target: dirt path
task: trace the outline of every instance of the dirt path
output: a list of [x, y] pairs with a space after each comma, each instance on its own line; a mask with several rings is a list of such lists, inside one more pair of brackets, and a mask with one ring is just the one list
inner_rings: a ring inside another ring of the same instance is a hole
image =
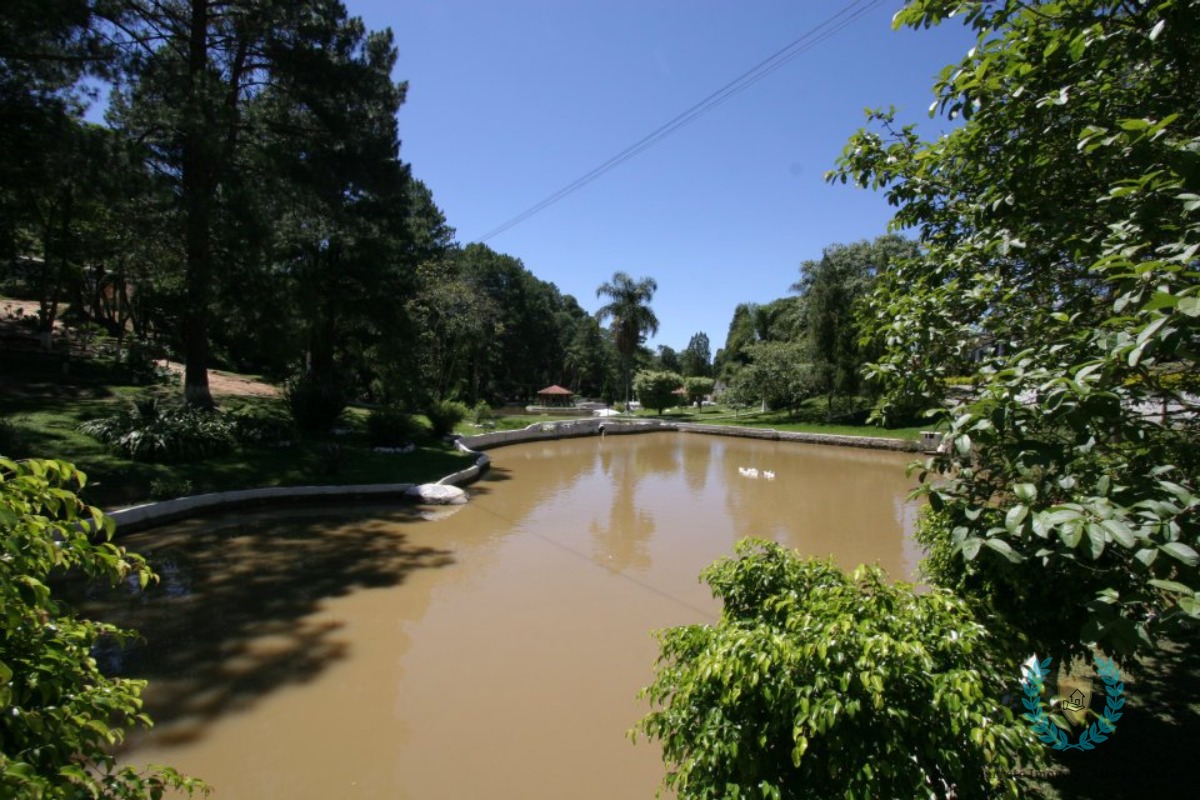
[[[268, 397], [274, 398], [280, 396], [279, 388], [271, 384], [249, 377], [223, 371], [210, 369], [208, 372], [210, 389], [213, 395], [227, 397], [235, 396]], [[0, 296], [0, 325], [23, 340], [35, 341], [33, 335], [24, 328], [17, 325], [16, 320], [23, 316], [36, 316], [39, 305], [36, 301], [20, 300]], [[185, 367], [180, 363], [161, 359], [158, 364], [166, 367], [176, 374], [182, 376]], [[61, 331], [61, 325], [56, 322], [56, 331]], [[65, 304], [60, 309], [60, 313], [67, 308]]]
[[[281, 396], [278, 387], [249, 377], [217, 370], [209, 369], [208, 376], [210, 391], [215, 396], [239, 396], [268, 397], [275, 398]], [[177, 375], [182, 376], [184, 369], [184, 365], [174, 361], [160, 360], [158, 364], [166, 367]]]

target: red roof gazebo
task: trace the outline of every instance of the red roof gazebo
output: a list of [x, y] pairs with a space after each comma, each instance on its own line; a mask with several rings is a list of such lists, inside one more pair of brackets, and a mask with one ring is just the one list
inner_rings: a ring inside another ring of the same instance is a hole
[[557, 385], [553, 385], [537, 392], [538, 397], [541, 404], [549, 406], [558, 405], [568, 405], [574, 393], [570, 390]]

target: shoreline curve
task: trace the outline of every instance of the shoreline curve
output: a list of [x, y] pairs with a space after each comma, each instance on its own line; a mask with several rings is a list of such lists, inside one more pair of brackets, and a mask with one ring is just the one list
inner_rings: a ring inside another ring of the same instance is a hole
[[[462, 452], [476, 457], [472, 466], [443, 477], [434, 484], [463, 487], [479, 479], [488, 470], [491, 460], [483, 451], [508, 445], [532, 441], [604, 435], [623, 435], [670, 431], [695, 434], [726, 436], [908, 452], [919, 452], [919, 442], [890, 438], [790, 432], [769, 429], [649, 420], [617, 420], [604, 418], [535, 423], [523, 429], [479, 434], [456, 438], [455, 447]], [[385, 484], [321, 485], [259, 488], [208, 493], [143, 504], [104, 513], [114, 521], [117, 535], [155, 527], [206, 513], [243, 507], [267, 506], [294, 500], [317, 502], [335, 500], [411, 499], [410, 492], [419, 484], [407, 483]]]

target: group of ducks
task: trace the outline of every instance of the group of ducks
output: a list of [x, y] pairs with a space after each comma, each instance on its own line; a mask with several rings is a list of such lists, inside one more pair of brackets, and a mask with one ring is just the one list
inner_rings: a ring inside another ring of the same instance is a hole
[[775, 480], [775, 472], [766, 470], [760, 471], [756, 468], [739, 467], [738, 470], [740, 475], [752, 479], [758, 479], [760, 476], [767, 480]]

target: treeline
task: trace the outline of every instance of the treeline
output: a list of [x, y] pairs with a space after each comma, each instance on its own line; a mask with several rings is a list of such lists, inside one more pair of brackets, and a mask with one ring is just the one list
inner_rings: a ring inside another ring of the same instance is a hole
[[[217, 366], [299, 380], [377, 402], [419, 404], [457, 396], [470, 402], [526, 399], [548, 383], [563, 383], [586, 395], [616, 392], [619, 361], [610, 335], [571, 297], [531, 275], [518, 260], [477, 244], [461, 246], [430, 191], [401, 159], [397, 115], [407, 87], [391, 78], [397, 55], [391, 31], [369, 31], [336, 0], [122, 0], [11, 0], [0, 13], [0, 227], [0, 290], [40, 302], [36, 325], [48, 349], [56, 322], [101, 329], [115, 339], [122, 360], [169, 354], [186, 363], [184, 398], [195, 406], [211, 406], [206, 369]], [[91, 124], [83, 115], [99, 84], [110, 88], [104, 125]]]
[[863, 377], [863, 366], [878, 355], [877, 349], [863, 344], [865, 301], [872, 291], [877, 277], [894, 265], [919, 256], [917, 243], [890, 233], [873, 240], [827, 246], [819, 259], [802, 261], [799, 278], [790, 288], [793, 294], [764, 304], [744, 303], [736, 307], [724, 345], [716, 354], [715, 372], [726, 388], [725, 397], [731, 404], [794, 411], [811, 398], [825, 398], [825, 417], [865, 417], [875, 390]]

